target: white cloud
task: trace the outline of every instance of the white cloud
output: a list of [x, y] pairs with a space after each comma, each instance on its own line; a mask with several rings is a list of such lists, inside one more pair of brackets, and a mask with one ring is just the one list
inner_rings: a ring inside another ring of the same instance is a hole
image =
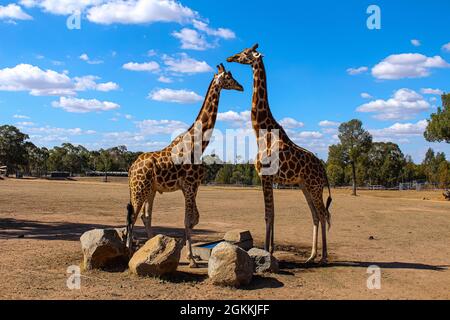
[[441, 56], [428, 57], [424, 55], [415, 53], [403, 54], [391, 55], [372, 68], [372, 74], [375, 78], [385, 80], [394, 80], [406, 78], [420, 78], [429, 76], [431, 72], [430, 70], [434, 68], [448, 68], [450, 66]]
[[381, 120], [403, 120], [412, 118], [421, 112], [429, 109], [430, 105], [421, 95], [414, 91], [409, 89], [404, 88], [395, 92], [391, 98], [387, 100], [378, 99], [362, 105], [356, 109], [358, 112], [375, 113], [375, 118]]
[[428, 120], [422, 120], [415, 123], [397, 123], [387, 128], [379, 129], [375, 129], [369, 130], [376, 140], [383, 140], [386, 138], [391, 138], [389, 139], [395, 138], [399, 139], [400, 138], [405, 138], [417, 136], [422, 136], [428, 124]]
[[140, 130], [141, 135], [147, 135], [168, 134], [175, 135], [184, 132], [189, 126], [185, 123], [180, 121], [172, 120], [144, 120], [142, 121], [136, 122], [136, 125]]
[[96, 99], [92, 99], [88, 100], [68, 97], [60, 97], [60, 100], [52, 102], [52, 106], [56, 108], [61, 108], [68, 112], [77, 113], [83, 113], [103, 111], [107, 111], [117, 109], [121, 106], [112, 102], [104, 101], [100, 101]]
[[158, 79], [159, 82], [164, 83], [171, 83], [174, 81], [170, 78], [165, 76], [160, 76]]
[[349, 75], [358, 75], [364, 73], [368, 71], [368, 67], [364, 66], [357, 68], [349, 68], [346, 70]]
[[319, 122], [319, 126], [324, 127], [336, 127], [340, 125], [340, 123], [338, 122], [326, 120], [324, 120]]
[[12, 118], [19, 119], [30, 119], [30, 118], [29, 116], [16, 114], [12, 116], [14, 117]]
[[82, 11], [89, 6], [101, 4], [107, 0], [21, 0], [20, 3], [24, 6], [29, 8], [34, 7], [39, 7], [44, 11], [50, 13], [58, 15], [69, 15], [75, 13], [73, 12]]
[[118, 84], [114, 83], [115, 82], [100, 83], [96, 83], [96, 79], [97, 80], [101, 78], [94, 76], [90, 75], [88, 76], [80, 77], [76, 77], [73, 79], [75, 83], [75, 88], [77, 91], [94, 90], [105, 92], [116, 90], [120, 89], [119, 88]]
[[5, 6], [0, 5], [0, 20], [32, 20], [33, 18], [22, 10], [22, 8], [16, 4], [11, 3]]
[[158, 71], [160, 68], [159, 63], [152, 61], [144, 63], [129, 62], [123, 65], [123, 69], [124, 69], [132, 71], [138, 71], [153, 72]]
[[12, 68], [8, 68], [0, 69], [0, 91], [28, 91], [31, 95], [38, 96], [60, 96], [75, 95], [77, 91], [93, 90], [102, 91], [109, 91], [118, 89], [119, 87], [116, 83], [112, 82], [102, 83], [99, 84], [95, 81], [101, 78], [93, 76], [76, 77], [72, 79], [65, 73], [61, 73], [51, 70], [43, 70], [35, 66], [27, 64], [20, 64]]
[[153, 100], [158, 101], [164, 102], [183, 103], [193, 103], [204, 100], [203, 98], [195, 92], [186, 90], [176, 90], [165, 88], [167, 89], [162, 89], [156, 90], [150, 93], [148, 97]]
[[104, 61], [100, 60], [91, 60], [89, 56], [85, 53], [83, 53], [83, 54], [79, 56], [80, 60], [82, 60], [88, 63], [89, 64], [95, 65], [104, 63]]
[[208, 24], [199, 20], [194, 19], [192, 22], [195, 28], [204, 32], [208, 35], [213, 36], [219, 37], [225, 39], [235, 39], [236, 37], [235, 33], [231, 30], [230, 29], [222, 28], [214, 29], [209, 27]]
[[214, 46], [209, 44], [204, 36], [203, 37], [200, 33], [193, 29], [187, 28], [182, 28], [179, 32], [175, 31], [171, 35], [180, 40], [182, 49], [199, 50], [205, 50]]
[[279, 122], [281, 126], [287, 129], [295, 129], [304, 127], [304, 123], [296, 120], [292, 118], [286, 117], [279, 121]]
[[0, 69], [0, 91], [28, 91], [33, 95], [39, 96], [44, 95], [70, 95], [74, 94], [74, 85], [71, 80], [67, 75], [50, 70], [44, 71], [38, 67], [27, 64], [20, 64], [12, 68], [8, 68]]
[[361, 92], [361, 97], [365, 99], [371, 99], [374, 97], [368, 93], [364, 92], [362, 94]]
[[421, 91], [422, 94], [437, 95], [441, 95], [445, 93], [442, 90], [438, 89], [426, 88], [422, 88]]
[[174, 22], [183, 23], [195, 18], [198, 14], [189, 8], [182, 5], [178, 2], [173, 0], [132, 0], [128, 1], [114, 0], [110, 0], [103, 4], [88, 9], [87, 14], [87, 18], [92, 22], [109, 25], [114, 23], [125, 24], [147, 24], [157, 22]]
[[211, 72], [213, 71], [212, 67], [208, 65], [205, 61], [199, 61], [189, 57], [187, 54], [183, 53], [179, 55], [179, 58], [175, 58], [164, 54], [163, 59], [164, 63], [169, 71], [177, 73], [186, 73], [191, 74], [207, 72]]
[[443, 45], [442, 49], [445, 51], [450, 52], [450, 42], [448, 43], [444, 45]]
[[230, 123], [232, 126], [237, 127], [250, 127], [251, 121], [251, 112], [249, 111], [237, 112], [231, 110], [222, 113], [218, 113], [217, 118], [218, 121]]
[[310, 139], [321, 139], [323, 136], [323, 134], [319, 132], [315, 131], [301, 131], [303, 132], [299, 132], [292, 135], [294, 141], [302, 141]]
[[421, 46], [421, 44], [420, 40], [414, 39], [410, 41], [412, 42], [411, 43], [412, 45], [417, 47]]
[[24, 121], [22, 122], [18, 122], [15, 124], [19, 127], [28, 127], [36, 125], [32, 122], [28, 121]]

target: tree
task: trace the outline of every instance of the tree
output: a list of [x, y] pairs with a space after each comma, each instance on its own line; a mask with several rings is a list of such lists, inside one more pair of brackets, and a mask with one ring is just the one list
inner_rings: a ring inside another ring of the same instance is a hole
[[439, 187], [445, 189], [449, 187], [450, 183], [450, 163], [446, 161], [442, 161], [439, 165], [438, 170], [438, 174], [437, 172], [438, 177], [438, 181]]
[[450, 144], [450, 94], [443, 94], [442, 97], [442, 101], [443, 107], [438, 109], [436, 113], [432, 114], [430, 120], [428, 120], [428, 125], [424, 133], [425, 139], [431, 142], [440, 142], [444, 141]]
[[352, 194], [356, 197], [356, 165], [359, 159], [366, 153], [370, 150], [372, 143], [372, 137], [369, 132], [364, 129], [360, 120], [354, 119], [342, 124], [339, 127], [339, 134], [338, 136], [340, 140], [342, 149], [344, 162], [350, 165], [352, 169], [352, 178], [353, 190]]
[[18, 128], [9, 125], [0, 126], [0, 165], [5, 165], [8, 169], [7, 175], [17, 170], [21, 165], [26, 167], [27, 163], [27, 151], [25, 141], [29, 139], [29, 135], [23, 134]]
[[233, 165], [229, 164], [224, 164], [222, 168], [219, 170], [215, 179], [215, 181], [219, 184], [230, 184], [231, 180], [231, 177], [233, 173]]
[[390, 142], [385, 143], [383, 142], [375, 142], [367, 154], [367, 173], [372, 184], [382, 185], [391, 187], [398, 184], [401, 179], [405, 162], [405, 157], [397, 144]]

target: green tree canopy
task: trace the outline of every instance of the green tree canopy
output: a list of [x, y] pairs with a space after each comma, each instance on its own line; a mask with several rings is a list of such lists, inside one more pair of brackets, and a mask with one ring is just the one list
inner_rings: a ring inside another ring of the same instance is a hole
[[431, 119], [428, 121], [428, 125], [424, 133], [425, 139], [431, 142], [443, 142], [450, 143], [450, 94], [443, 94], [442, 97], [442, 108], [438, 108], [437, 112], [431, 115]]
[[29, 138], [29, 136], [23, 133], [17, 128], [13, 126], [9, 125], [0, 126], [0, 165], [6, 165], [8, 168], [8, 175], [18, 169], [20, 165], [24, 166], [27, 165], [27, 153], [26, 142]]

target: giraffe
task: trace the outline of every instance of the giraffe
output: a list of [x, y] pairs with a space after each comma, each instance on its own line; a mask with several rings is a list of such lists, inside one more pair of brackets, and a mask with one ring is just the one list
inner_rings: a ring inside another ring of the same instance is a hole
[[210, 137], [216, 121], [221, 89], [243, 91], [243, 88], [221, 64], [218, 68], [218, 73], [214, 75], [208, 90], [201, 109], [193, 125], [184, 133], [175, 138], [170, 145], [160, 151], [144, 153], [138, 157], [129, 170], [129, 179], [130, 201], [127, 207], [127, 246], [132, 253], [132, 239], [133, 227], [142, 209], [144, 209], [141, 218], [145, 226], [149, 240], [152, 236], [151, 223], [153, 203], [156, 193], [172, 192], [182, 190], [185, 200], [185, 225], [187, 253], [191, 268], [197, 267], [191, 248], [191, 230], [199, 221], [199, 214], [196, 203], [197, 192], [204, 175], [204, 169], [201, 163], [200, 158], [208, 145]]
[[[258, 153], [256, 157], [255, 166], [261, 178], [265, 207], [266, 234], [265, 241], [265, 250], [274, 252], [274, 222], [275, 214], [274, 209], [273, 184], [277, 183], [289, 185], [297, 185], [301, 187], [311, 212], [313, 221], [313, 239], [311, 255], [306, 263], [313, 262], [317, 255], [318, 235], [320, 222], [322, 234], [322, 253], [321, 264], [326, 264], [328, 258], [326, 235], [326, 224], [331, 225], [331, 217], [328, 209], [332, 201], [330, 188], [326, 172], [322, 163], [314, 154], [292, 142], [282, 127], [273, 117], [269, 105], [268, 98], [266, 72], [263, 61], [263, 55], [257, 51], [258, 44], [228, 58], [227, 62], [234, 62], [252, 66], [254, 83], [253, 91], [251, 117], [252, 125], [258, 141]], [[278, 166], [274, 172], [265, 175], [264, 169], [267, 165], [263, 159], [271, 154], [271, 150], [276, 147], [278, 155]], [[324, 186], [328, 188], [329, 196], [325, 205], [323, 199]], [[260, 142], [267, 139], [266, 143]]]

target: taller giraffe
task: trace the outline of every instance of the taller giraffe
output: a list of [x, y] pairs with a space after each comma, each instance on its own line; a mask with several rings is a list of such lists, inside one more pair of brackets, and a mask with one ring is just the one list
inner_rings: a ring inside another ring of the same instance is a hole
[[[274, 214], [273, 182], [288, 185], [299, 185], [302, 189], [312, 214], [313, 222], [313, 241], [311, 255], [307, 262], [313, 262], [317, 255], [318, 230], [320, 221], [322, 229], [322, 256], [321, 263], [327, 263], [326, 223], [330, 226], [330, 214], [328, 210], [332, 200], [331, 193], [326, 172], [321, 162], [314, 154], [292, 142], [284, 130], [273, 117], [269, 105], [268, 98], [266, 72], [263, 61], [263, 56], [257, 51], [258, 45], [256, 45], [228, 58], [227, 62], [235, 62], [252, 66], [254, 83], [253, 90], [251, 118], [253, 127], [258, 141], [258, 152], [255, 165], [257, 170], [261, 177], [263, 191], [264, 195], [266, 228], [265, 249], [272, 253], [274, 249]], [[264, 174], [264, 158], [271, 154], [272, 146], [276, 146], [278, 153], [278, 171], [268, 174]], [[325, 206], [323, 199], [323, 188], [328, 187], [329, 196]], [[261, 139], [270, 141], [266, 143], [260, 143]]]
[[182, 190], [185, 198], [185, 221], [186, 243], [191, 267], [196, 267], [196, 263], [193, 257], [191, 247], [191, 230], [199, 221], [199, 215], [196, 203], [197, 190], [204, 176], [204, 169], [199, 158], [208, 146], [210, 137], [216, 121], [221, 89], [243, 91], [243, 87], [233, 78], [231, 72], [227, 72], [221, 64], [209, 87], [202, 107], [194, 123], [185, 133], [180, 135], [168, 146], [161, 151], [145, 153], [138, 157], [129, 170], [130, 203], [128, 207], [127, 232], [127, 247], [131, 249], [133, 227], [141, 210], [145, 206], [142, 218], [148, 237], [152, 238], [151, 224], [153, 200], [157, 192], [161, 193]]

